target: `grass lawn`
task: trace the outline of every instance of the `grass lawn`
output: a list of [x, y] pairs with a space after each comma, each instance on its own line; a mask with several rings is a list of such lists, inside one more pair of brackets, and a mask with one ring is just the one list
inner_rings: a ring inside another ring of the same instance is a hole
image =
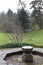
[[[27, 33], [24, 35], [25, 37], [23, 40], [23, 42], [31, 44], [38, 46], [43, 46], [43, 30], [40, 30], [36, 31]], [[29, 40], [30, 37], [32, 40]]]
[[11, 41], [7, 35], [8, 35], [10, 34], [2, 33], [0, 31], [0, 45], [2, 45], [6, 44], [11, 43]]
[[[43, 46], [43, 29], [41, 30], [35, 31], [27, 33], [24, 34], [23, 37], [22, 43], [26, 43], [31, 44], [38, 46]], [[11, 39], [10, 40], [9, 36], [12, 38], [10, 35], [11, 34], [3, 33], [0, 32], [0, 45], [9, 44], [9, 43], [13, 43]]]

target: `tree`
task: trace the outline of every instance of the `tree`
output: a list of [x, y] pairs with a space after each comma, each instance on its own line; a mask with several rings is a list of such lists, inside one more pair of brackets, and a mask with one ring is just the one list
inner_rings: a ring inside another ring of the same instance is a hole
[[42, 16], [43, 4], [42, 0], [35, 0], [30, 3], [32, 5], [31, 8], [33, 8], [32, 17], [33, 17], [35, 22], [40, 26], [40, 30], [42, 28], [42, 24], [43, 20], [42, 22]]
[[12, 10], [10, 8], [7, 13], [8, 18], [9, 16], [9, 21], [12, 22], [10, 21], [14, 22], [14, 14]]
[[28, 20], [29, 16], [29, 15], [25, 9], [25, 3], [20, 0], [19, 1], [19, 5], [21, 5], [21, 8], [18, 7], [18, 13], [17, 11], [19, 21], [19, 25], [20, 24], [23, 31], [25, 32], [29, 27], [29, 18]]
[[12, 10], [10, 8], [7, 13], [7, 15], [9, 18], [9, 22], [6, 28], [7, 30], [8, 28], [7, 32], [12, 32], [13, 36], [12, 34], [12, 37], [15, 42], [16, 43], [20, 43], [18, 42], [22, 41], [22, 30], [19, 24], [18, 23], [17, 14], [12, 12]]
[[[9, 30], [6, 30], [10, 32], [11, 30], [11, 33], [14, 29], [16, 20], [16, 13], [13, 13], [13, 12], [10, 8], [7, 13], [8, 19], [9, 19], [9, 23], [8, 23], [6, 28]], [[10, 27], [9, 28], [9, 26], [10, 26]]]

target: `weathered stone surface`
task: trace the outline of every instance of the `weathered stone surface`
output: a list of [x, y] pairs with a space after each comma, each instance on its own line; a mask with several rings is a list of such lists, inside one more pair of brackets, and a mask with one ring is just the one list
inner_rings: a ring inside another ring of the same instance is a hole
[[27, 62], [32, 62], [33, 60], [32, 52], [33, 48], [32, 46], [23, 46], [22, 48], [23, 52], [22, 61]]
[[[0, 65], [7, 65], [5, 60], [4, 59], [7, 53], [8, 54], [15, 52], [22, 51], [22, 49], [20, 48], [13, 48], [13, 49], [1, 50], [0, 51]], [[40, 53], [39, 56], [41, 54], [43, 57], [43, 48], [33, 48], [33, 51], [31, 52], [39, 52]], [[28, 58], [28, 55], [27, 56]], [[31, 56], [31, 55], [30, 54], [30, 56]]]
[[33, 57], [32, 54], [27, 54], [23, 53], [22, 57], [22, 61], [27, 62], [32, 62], [33, 61]]
[[0, 65], [7, 65], [7, 62], [4, 60], [7, 54], [15, 53], [21, 51], [23, 49], [19, 48], [15, 48], [13, 49], [3, 50], [1, 51], [0, 49]]

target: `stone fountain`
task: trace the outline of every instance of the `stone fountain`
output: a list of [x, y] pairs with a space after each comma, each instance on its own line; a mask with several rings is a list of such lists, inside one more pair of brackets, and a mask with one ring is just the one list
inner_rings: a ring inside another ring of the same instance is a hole
[[[43, 49], [39, 48], [34, 48], [31, 46], [24, 46], [21, 48], [14, 48], [14, 49], [9, 51], [8, 53], [8, 50], [6, 54], [8, 55], [4, 55], [4, 60], [6, 63], [6, 65], [39, 65], [43, 65]], [[4, 63], [2, 64], [1, 63], [0, 65], [3, 65], [4, 64], [5, 65]], [[3, 57], [3, 53], [1, 57], [2, 58]], [[3, 62], [2, 60], [1, 61]]]
[[32, 46], [23, 46], [22, 49], [23, 50], [22, 61], [27, 62], [32, 62], [33, 60], [32, 52], [33, 48]]

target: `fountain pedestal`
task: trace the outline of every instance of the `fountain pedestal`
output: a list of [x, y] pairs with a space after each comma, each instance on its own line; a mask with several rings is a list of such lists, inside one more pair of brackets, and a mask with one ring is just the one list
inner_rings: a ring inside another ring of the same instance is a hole
[[23, 50], [22, 61], [27, 62], [32, 62], [33, 60], [32, 52], [33, 48], [32, 46], [23, 46], [22, 49]]

